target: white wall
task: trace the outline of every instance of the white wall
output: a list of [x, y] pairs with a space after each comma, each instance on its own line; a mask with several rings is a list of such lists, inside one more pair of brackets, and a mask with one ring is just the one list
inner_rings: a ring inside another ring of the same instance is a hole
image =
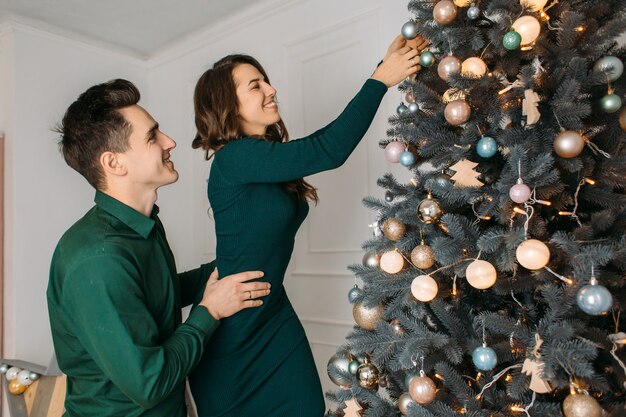
[[[207, 216], [206, 181], [209, 165], [203, 158], [203, 152], [190, 149], [195, 131], [193, 121], [193, 88], [199, 76], [217, 60], [227, 54], [240, 52], [253, 55], [262, 63], [278, 93], [281, 112], [293, 139], [310, 133], [334, 119], [373, 71], [391, 41], [408, 17], [405, 2], [382, 3], [377, 0], [297, 0], [293, 1], [268, 1], [150, 60], [149, 87], [151, 94], [151, 111], [167, 132], [179, 142], [173, 158], [181, 175], [177, 185], [162, 191], [159, 200], [170, 243], [177, 257], [179, 268], [190, 267], [214, 257], [214, 232], [212, 220]], [[353, 321], [347, 293], [356, 281], [345, 267], [362, 259], [361, 243], [371, 236], [372, 213], [362, 207], [361, 200], [366, 195], [383, 196], [375, 180], [391, 169], [385, 161], [377, 140], [385, 137], [387, 118], [399, 103], [401, 95], [395, 90], [390, 90], [369, 133], [346, 164], [338, 170], [313, 176], [308, 180], [319, 188], [320, 204], [312, 209], [300, 232], [286, 284], [289, 295], [305, 326], [325, 389], [332, 386], [326, 374], [326, 363], [351, 330]], [[402, 178], [408, 181], [408, 170], [394, 167]], [[188, 215], [181, 218], [181, 209]]]
[[[159, 54], [147, 62], [17, 24], [0, 29], [0, 129], [7, 133], [5, 193], [6, 211], [5, 320], [4, 355], [47, 365], [52, 349], [45, 298], [50, 257], [60, 235], [92, 205], [93, 193], [88, 184], [65, 164], [57, 150], [56, 139], [50, 128], [60, 120], [65, 109], [87, 86], [121, 76], [137, 83], [144, 96], [142, 102], [160, 123], [163, 130], [177, 140], [178, 146], [172, 157], [181, 175], [178, 183], [161, 191], [158, 203], [180, 269], [189, 268], [214, 257], [213, 224], [207, 215], [206, 182], [208, 167], [201, 153], [189, 147], [194, 134], [192, 96], [195, 81], [210, 64], [230, 52], [251, 53], [263, 63], [278, 91], [281, 111], [293, 138], [309, 133], [333, 119], [374, 69], [389, 43], [409, 16], [404, 2], [383, 3], [378, 0], [268, 0]], [[337, 171], [314, 176], [308, 180], [319, 187], [320, 205], [312, 209], [306, 224], [301, 229], [286, 285], [291, 298], [306, 327], [325, 388], [331, 388], [324, 366], [353, 326], [347, 292], [355, 282], [345, 266], [361, 261], [361, 244], [371, 233], [367, 226], [373, 215], [360, 204], [364, 195], [383, 195], [374, 182], [389, 169], [377, 144], [385, 134], [387, 116], [394, 112], [401, 96], [394, 90], [389, 92], [369, 133], [347, 164]], [[402, 179], [408, 180], [407, 170], [394, 168]]]
[[69, 104], [90, 85], [116, 77], [124, 77], [135, 81], [144, 89], [147, 76], [145, 63], [102, 49], [17, 24], [8, 24], [0, 36], [0, 45], [2, 60], [3, 124], [0, 128], [6, 132], [5, 201], [5, 232], [4, 357], [17, 358], [48, 366], [53, 350], [49, 327], [45, 297], [50, 259], [57, 241], [63, 232], [93, 204], [93, 190], [82, 177], [67, 166], [58, 151], [56, 135], [51, 130], [60, 119]]

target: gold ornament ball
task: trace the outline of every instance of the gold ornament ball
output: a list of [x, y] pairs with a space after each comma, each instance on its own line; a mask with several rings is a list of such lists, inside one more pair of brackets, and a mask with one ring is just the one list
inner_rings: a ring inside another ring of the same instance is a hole
[[381, 305], [367, 306], [362, 303], [356, 303], [353, 307], [353, 314], [356, 324], [362, 328], [366, 330], [373, 331], [376, 327], [377, 323], [383, 319], [384, 307]]
[[433, 17], [436, 22], [442, 25], [446, 25], [452, 22], [456, 18], [458, 10], [456, 6], [452, 1], [448, 0], [440, 0], [435, 6], [433, 10]]
[[466, 268], [466, 279], [471, 286], [478, 289], [485, 289], [489, 288], [495, 284], [497, 276], [496, 268], [489, 262], [482, 260], [475, 260]]
[[399, 397], [397, 402], [397, 406], [402, 415], [407, 416], [408, 414], [408, 408], [413, 404], [415, 404], [415, 401], [413, 400], [408, 392], [405, 392]]
[[9, 382], [8, 389], [11, 394], [15, 395], [19, 395], [25, 392], [28, 386], [20, 385], [17, 380], [14, 379]]
[[452, 75], [459, 74], [461, 71], [462, 62], [456, 57], [450, 55], [445, 57], [440, 61], [438, 65], [437, 70], [439, 77], [446, 81], [450, 79]]
[[[350, 388], [352, 384], [352, 379], [349, 372], [349, 363], [356, 359], [351, 353], [345, 357], [338, 357], [337, 355], [333, 355], [329, 360], [327, 366], [327, 372], [330, 380], [337, 385], [343, 388]], [[333, 377], [330, 369], [338, 370], [343, 374], [338, 377]]]
[[391, 218], [386, 220], [383, 224], [383, 233], [387, 239], [394, 241], [400, 240], [405, 234], [406, 230], [406, 226], [401, 222], [393, 218]]
[[357, 370], [357, 376], [359, 384], [362, 388], [371, 389], [377, 387], [378, 382], [379, 378], [379, 371], [373, 364], [366, 362], [360, 366]]
[[395, 319], [390, 322], [390, 326], [391, 325], [393, 331], [396, 336], [400, 336], [404, 335], [405, 331], [400, 322], [398, 319]]
[[528, 239], [519, 245], [516, 250], [516, 257], [520, 265], [531, 270], [537, 270], [546, 266], [550, 259], [550, 250], [546, 244], [536, 239]]
[[527, 15], [519, 18], [513, 23], [512, 28], [522, 36], [521, 45], [524, 46], [532, 44], [536, 40], [540, 33], [541, 25], [535, 17]]
[[487, 73], [487, 66], [483, 60], [477, 57], [471, 57], [462, 62], [461, 72], [465, 78], [480, 78]]
[[573, 131], [562, 131], [554, 138], [553, 147], [558, 156], [565, 158], [572, 158], [578, 156], [583, 150], [585, 146], [585, 141], [580, 133]]
[[435, 263], [435, 255], [433, 249], [429, 246], [422, 243], [414, 248], [411, 253], [411, 262], [418, 268], [423, 269], [427, 269], [432, 267]]
[[427, 224], [431, 224], [439, 220], [443, 213], [442, 209], [437, 201], [429, 197], [421, 202], [418, 206], [418, 216], [421, 221]]
[[364, 255], [363, 259], [362, 260], [362, 264], [367, 267], [374, 268], [378, 268], [380, 265], [380, 261], [381, 257], [377, 254], [374, 252], [367, 251]]
[[570, 395], [563, 401], [563, 410], [566, 417], [602, 417], [602, 409], [596, 400], [592, 396], [581, 394]]
[[437, 389], [435, 383], [429, 378], [425, 376], [419, 376], [413, 378], [410, 383], [409, 389], [409, 393], [412, 399], [416, 402], [420, 404], [428, 404], [432, 402], [435, 398]]
[[397, 251], [390, 251], [383, 254], [380, 259], [380, 268], [387, 273], [394, 274], [399, 272], [403, 269], [404, 265], [404, 259], [402, 255]]
[[475, 0], [453, 0], [454, 4], [459, 7], [467, 7]]
[[468, 103], [463, 100], [454, 100], [447, 104], [444, 110], [444, 116], [447, 122], [453, 126], [457, 126], [465, 123], [470, 118], [471, 114], [471, 108]]
[[438, 290], [438, 284], [433, 278], [428, 275], [420, 275], [413, 280], [411, 284], [411, 292], [414, 297], [419, 301], [424, 302], [428, 302], [432, 300], [437, 296]]
[[624, 107], [621, 112], [619, 118], [620, 128], [621, 126], [622, 130], [626, 131], [626, 107]]

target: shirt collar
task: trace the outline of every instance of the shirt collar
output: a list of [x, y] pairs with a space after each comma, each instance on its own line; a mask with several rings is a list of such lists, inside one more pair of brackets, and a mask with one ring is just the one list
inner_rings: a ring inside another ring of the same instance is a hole
[[97, 206], [109, 213], [140, 235], [145, 239], [149, 236], [155, 224], [155, 220], [159, 210], [158, 206], [154, 204], [150, 217], [146, 217], [146, 216], [114, 198], [96, 189], [96, 194], [94, 200]]

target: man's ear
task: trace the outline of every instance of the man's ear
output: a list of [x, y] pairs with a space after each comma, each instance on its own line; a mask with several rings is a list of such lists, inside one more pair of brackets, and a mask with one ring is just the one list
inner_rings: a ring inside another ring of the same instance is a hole
[[120, 161], [119, 154], [107, 151], [102, 153], [99, 159], [102, 168], [105, 175], [122, 176], [126, 175], [127, 170], [124, 164]]

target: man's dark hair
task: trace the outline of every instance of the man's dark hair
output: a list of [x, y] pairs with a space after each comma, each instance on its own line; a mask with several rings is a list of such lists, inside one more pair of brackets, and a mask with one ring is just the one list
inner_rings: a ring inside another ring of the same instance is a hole
[[80, 95], [76, 101], [69, 106], [57, 131], [61, 134], [60, 149], [68, 165], [77, 171], [96, 189], [104, 189], [104, 174], [100, 165], [99, 159], [103, 152], [125, 152], [129, 147], [128, 139], [132, 131], [132, 127], [118, 110], [139, 103], [140, 93], [134, 84], [129, 81], [121, 79], [116, 79], [108, 82], [93, 86]]

